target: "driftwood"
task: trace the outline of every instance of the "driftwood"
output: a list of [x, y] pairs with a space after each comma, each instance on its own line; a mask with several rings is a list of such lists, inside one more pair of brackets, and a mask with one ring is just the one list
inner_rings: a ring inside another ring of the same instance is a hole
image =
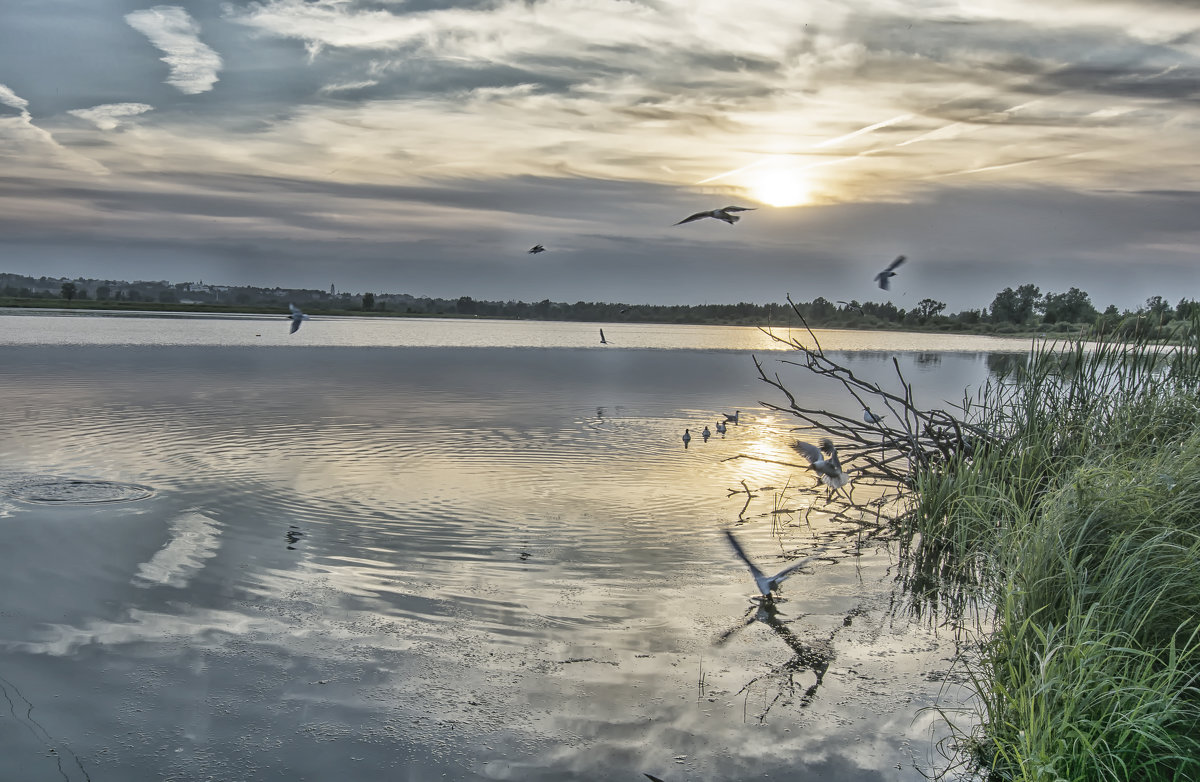
[[[760, 379], [781, 392], [788, 399], [785, 405], [761, 401], [766, 408], [791, 414], [809, 427], [827, 434], [835, 440], [843, 467], [855, 472], [855, 480], [909, 486], [913, 470], [925, 469], [960, 458], [970, 458], [992, 444], [992, 435], [984, 429], [959, 418], [943, 409], [921, 410], [914, 401], [911, 386], [904, 377], [897, 359], [892, 360], [903, 393], [894, 393], [859, 377], [850, 369], [837, 363], [825, 353], [817, 337], [789, 295], [787, 300], [811, 342], [811, 346], [792, 336], [783, 337], [769, 328], [760, 329], [774, 340], [787, 345], [801, 355], [799, 360], [782, 359], [782, 363], [798, 366], [840, 384], [863, 409], [887, 410], [885, 421], [873, 423], [832, 412], [803, 407], [777, 374], [769, 374], [756, 355], [754, 360]], [[848, 498], [840, 501], [855, 507], [860, 507]]]

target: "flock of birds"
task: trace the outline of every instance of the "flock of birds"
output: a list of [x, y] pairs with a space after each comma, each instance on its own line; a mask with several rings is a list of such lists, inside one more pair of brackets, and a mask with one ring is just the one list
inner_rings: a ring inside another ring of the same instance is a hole
[[[806, 459], [819, 480], [828, 487], [828, 496], [843, 489], [852, 479], [851, 473], [842, 467], [834, 442], [824, 437], [818, 447], [803, 441], [796, 441], [792, 447]], [[731, 532], [725, 530], [726, 537], [735, 554], [749, 567], [763, 600], [772, 600], [779, 586], [786, 577], [799, 570], [817, 557], [811, 556], [790, 564], [781, 571], [772, 576], [765, 575], [748, 556]], [[739, 212], [755, 211], [754, 207], [730, 206], [693, 213], [673, 225], [685, 224], [709, 218], [733, 225], [741, 219]], [[873, 278], [881, 290], [889, 291], [891, 278], [896, 276], [896, 269], [906, 261], [906, 255], [900, 255]], [[289, 303], [290, 333], [295, 333], [309, 316], [294, 304]], [[716, 432], [724, 436], [729, 423], [739, 425], [740, 410], [732, 414], [724, 414], [724, 419], [715, 423]], [[863, 418], [868, 423], [878, 423], [884, 418], [865, 407]], [[528, 254], [540, 254], [548, 250], [539, 242], [528, 250]], [[685, 449], [693, 438], [689, 429], [685, 428], [682, 439]], [[713, 435], [706, 424], [700, 435], [705, 442]], [[600, 344], [613, 345], [600, 328]], [[853, 307], [849, 302], [838, 302]]]

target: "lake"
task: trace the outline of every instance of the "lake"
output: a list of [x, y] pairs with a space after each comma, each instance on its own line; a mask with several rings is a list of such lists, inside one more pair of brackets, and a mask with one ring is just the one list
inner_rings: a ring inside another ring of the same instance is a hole
[[[0, 531], [4, 541], [0, 579], [1, 780], [645, 780], [818, 779], [916, 781], [938, 766], [944, 729], [927, 706], [966, 698], [948, 671], [956, 637], [935, 619], [913, 620], [904, 607], [895, 544], [874, 529], [831, 519], [811, 497], [786, 489], [814, 483], [792, 449], [794, 420], [764, 406], [786, 401], [756, 375], [754, 355], [810, 406], [858, 414], [852, 401], [787, 362], [791, 354], [754, 328], [315, 317], [292, 335], [283, 316], [173, 317], [6, 311], [0, 314]], [[860, 375], [895, 384], [894, 356], [920, 399], [938, 405], [983, 382], [995, 357], [1027, 350], [1027, 341], [926, 334], [819, 332], [821, 343]], [[768, 573], [819, 547], [827, 554], [784, 584], [777, 614], [760, 610], [752, 579], [723, 539], [729, 528]], [[737, 409], [740, 422], [705, 442], [699, 432]]]

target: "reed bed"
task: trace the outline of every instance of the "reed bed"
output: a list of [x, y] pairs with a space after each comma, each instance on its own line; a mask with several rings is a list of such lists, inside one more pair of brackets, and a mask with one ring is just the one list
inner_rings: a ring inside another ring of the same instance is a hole
[[[1200, 781], [1200, 456], [1200, 320], [1193, 320], [1166, 345], [1142, 335], [1081, 334], [1067, 342], [1036, 342], [1029, 353], [955, 410], [918, 411], [908, 393], [888, 393], [830, 360], [815, 341], [793, 343], [810, 371], [843, 384], [861, 404], [888, 408], [896, 422], [888, 429], [801, 407], [776, 376], [761, 379], [787, 393], [788, 404], [777, 407], [848, 442], [847, 453], [860, 459], [860, 479], [895, 483], [893, 526], [903, 546], [903, 583], [914, 604], [932, 604], [958, 626], [975, 627], [959, 661], [975, 696], [965, 712], [942, 709], [955, 734], [956, 757], [982, 779], [1024, 782]], [[986, 614], [972, 625], [961, 620], [982, 605]]]

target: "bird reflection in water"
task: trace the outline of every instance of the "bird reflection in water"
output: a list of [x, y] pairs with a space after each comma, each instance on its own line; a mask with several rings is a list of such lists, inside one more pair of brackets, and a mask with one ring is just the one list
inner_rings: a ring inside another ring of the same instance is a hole
[[285, 536], [289, 544], [287, 547], [288, 550], [295, 550], [295, 545], [304, 534], [294, 525], [289, 525], [289, 529]]
[[[718, 646], [725, 644], [737, 633], [758, 621], [768, 627], [787, 644], [792, 653], [790, 658], [748, 681], [735, 695], [747, 694], [759, 682], [773, 683], [777, 691], [757, 717], [759, 723], [764, 722], [771, 709], [781, 703], [785, 704], [796, 702], [801, 709], [811, 704], [823, 683], [830, 664], [835, 656], [833, 642], [838, 632], [851, 624], [854, 617], [864, 614], [859, 607], [847, 613], [842, 623], [831, 631], [826, 637], [807, 642], [796, 635], [780, 615], [776, 600], [755, 598], [747, 612], [744, 621], [721, 634], [714, 644]], [[814, 680], [806, 687], [797, 682], [797, 677], [810, 671]]]

